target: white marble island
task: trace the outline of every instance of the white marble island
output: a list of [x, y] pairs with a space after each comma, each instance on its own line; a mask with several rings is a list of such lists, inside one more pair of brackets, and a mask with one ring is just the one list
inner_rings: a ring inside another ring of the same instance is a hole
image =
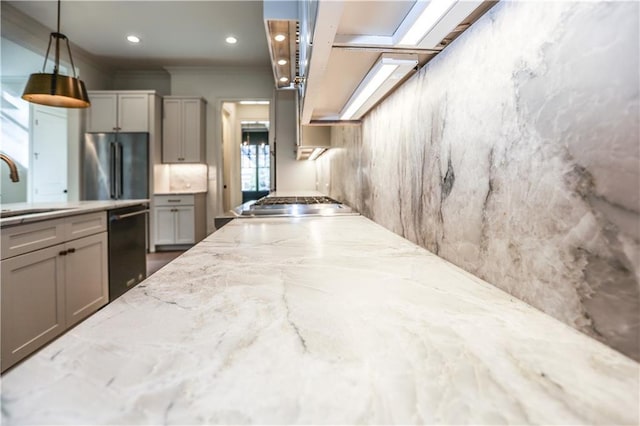
[[461, 270], [360, 216], [318, 218], [236, 219], [111, 304], [2, 377], [2, 424], [278, 424], [355, 423], [398, 424], [638, 424], [639, 364]]

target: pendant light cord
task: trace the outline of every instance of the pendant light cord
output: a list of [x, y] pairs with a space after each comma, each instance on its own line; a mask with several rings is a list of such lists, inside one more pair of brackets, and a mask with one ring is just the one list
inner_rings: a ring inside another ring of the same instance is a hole
[[68, 39], [65, 35], [60, 33], [61, 7], [61, 0], [58, 0], [57, 11], [57, 30], [55, 33], [51, 33], [43, 65], [42, 72], [45, 73], [46, 67], [51, 46], [52, 39], [55, 39], [55, 60], [53, 74], [56, 75], [59, 73], [59, 66], [60, 58], [59, 54], [60, 46], [60, 39], [64, 39], [66, 42], [69, 58], [70, 63], [72, 68], [74, 78], [78, 78], [77, 77]]
[[55, 60], [54, 71], [53, 73], [57, 75], [59, 70], [59, 44], [61, 34], [60, 33], [60, 18], [61, 0], [58, 0], [57, 15], [57, 30], [55, 38], [56, 47], [55, 45]]
[[61, 0], [58, 0], [57, 15], [57, 33], [60, 33], [60, 20], [61, 12], [60, 14], [61, 8]]

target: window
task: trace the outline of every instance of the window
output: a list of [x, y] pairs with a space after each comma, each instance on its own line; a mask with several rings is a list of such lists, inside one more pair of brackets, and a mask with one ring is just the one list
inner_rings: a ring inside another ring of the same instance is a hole
[[29, 161], [29, 136], [30, 112], [29, 103], [20, 98], [26, 79], [9, 79], [3, 78], [2, 82], [0, 116], [1, 139], [0, 146], [0, 151], [10, 157], [16, 164], [19, 176], [19, 182], [13, 182], [8, 178], [9, 168], [3, 161], [0, 165], [3, 174], [0, 180], [0, 195], [2, 204], [28, 201], [27, 188]]
[[268, 132], [242, 131], [241, 160], [241, 187], [243, 193], [252, 193], [249, 199], [256, 199], [261, 197], [267, 195], [270, 189], [270, 154], [268, 142]]

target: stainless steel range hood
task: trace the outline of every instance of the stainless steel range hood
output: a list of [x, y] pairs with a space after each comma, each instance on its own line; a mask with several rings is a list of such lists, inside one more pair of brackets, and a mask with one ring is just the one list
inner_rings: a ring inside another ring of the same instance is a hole
[[263, 12], [265, 29], [275, 83], [276, 89], [295, 89], [294, 81], [298, 73], [299, 14], [297, 1], [268, 0], [264, 0], [263, 5]]

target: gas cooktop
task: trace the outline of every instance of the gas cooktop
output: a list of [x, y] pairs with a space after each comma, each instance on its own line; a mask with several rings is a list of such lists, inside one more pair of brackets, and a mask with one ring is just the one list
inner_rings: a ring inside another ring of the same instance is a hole
[[253, 206], [285, 205], [292, 204], [312, 205], [313, 204], [341, 204], [338, 201], [326, 196], [289, 196], [285, 197], [275, 196], [273, 197], [265, 197], [256, 201]]
[[325, 216], [345, 214], [358, 215], [352, 209], [336, 200], [326, 196], [268, 196], [251, 203], [244, 204], [240, 215], [244, 217], [261, 216], [282, 216], [286, 217], [297, 216], [307, 216], [318, 215]]

